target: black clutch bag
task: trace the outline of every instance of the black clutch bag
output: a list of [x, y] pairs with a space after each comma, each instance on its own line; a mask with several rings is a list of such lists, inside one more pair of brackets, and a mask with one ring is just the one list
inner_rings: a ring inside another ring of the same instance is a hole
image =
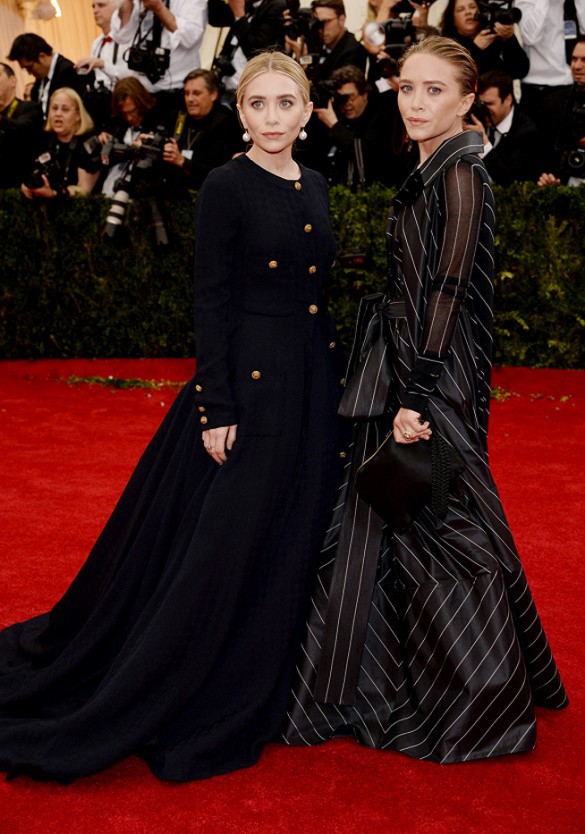
[[435, 431], [429, 441], [420, 440], [411, 444], [401, 444], [396, 442], [391, 431], [373, 455], [362, 464], [356, 473], [355, 484], [359, 497], [371, 506], [375, 512], [399, 532], [406, 530], [412, 523], [417, 513], [426, 505], [430, 505], [434, 514], [441, 518], [446, 514], [449, 490], [465, 468], [464, 462], [449, 443]]

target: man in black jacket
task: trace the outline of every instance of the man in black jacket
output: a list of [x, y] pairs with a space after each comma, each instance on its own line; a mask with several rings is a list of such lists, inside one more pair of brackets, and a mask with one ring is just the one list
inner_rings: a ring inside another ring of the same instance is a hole
[[484, 145], [483, 160], [492, 181], [498, 185], [507, 186], [516, 181], [535, 181], [538, 175], [538, 158], [540, 139], [536, 125], [515, 103], [512, 77], [498, 70], [493, 70], [482, 75], [479, 80], [478, 93], [487, 115], [485, 127], [474, 115], [470, 127], [482, 132]]
[[[312, 5], [314, 22], [310, 38], [302, 37], [295, 40], [287, 37], [286, 44], [300, 61], [310, 68], [308, 72], [311, 78], [321, 81], [327, 80], [335, 70], [348, 65], [353, 65], [365, 71], [367, 56], [366, 50], [345, 27], [346, 17], [345, 8], [343, 0], [313, 0]], [[313, 61], [307, 60], [310, 54]]]
[[38, 152], [43, 120], [40, 104], [30, 101], [21, 101], [16, 96], [16, 78], [11, 66], [0, 62], [0, 188], [19, 188], [29, 171]]
[[57, 53], [42, 37], [32, 33], [25, 33], [14, 40], [8, 57], [9, 61], [16, 61], [36, 79], [31, 92], [31, 101], [40, 102], [45, 118], [47, 114], [49, 99], [54, 91], [63, 87], [71, 87], [81, 95], [85, 92], [88, 81], [88, 76], [79, 76], [76, 71], [73, 62]]
[[398, 108], [396, 94], [393, 89], [374, 96], [362, 70], [351, 65], [335, 70], [330, 79], [335, 86], [335, 94], [326, 108], [318, 108], [314, 111], [320, 120], [328, 129], [328, 141], [325, 147], [325, 153], [318, 167], [332, 185], [341, 184], [351, 187], [366, 186], [374, 182], [379, 182], [388, 186], [398, 186], [406, 179], [417, 160], [417, 155], [410, 147]]
[[228, 161], [237, 150], [242, 150], [237, 121], [234, 112], [218, 103], [219, 87], [217, 76], [210, 70], [198, 69], [189, 73], [185, 80], [185, 102], [186, 112], [179, 113], [175, 126], [174, 137], [164, 145], [163, 158], [168, 164], [165, 168], [165, 178], [169, 188], [175, 196], [181, 196], [189, 189], [198, 189], [210, 171]]
[[246, 62], [258, 52], [270, 48], [282, 48], [284, 44], [283, 13], [286, 7], [286, 0], [217, 0], [208, 0], [208, 21], [210, 26], [222, 28], [229, 27], [220, 55], [215, 59], [214, 67], [229, 98], [233, 98], [241, 72]]

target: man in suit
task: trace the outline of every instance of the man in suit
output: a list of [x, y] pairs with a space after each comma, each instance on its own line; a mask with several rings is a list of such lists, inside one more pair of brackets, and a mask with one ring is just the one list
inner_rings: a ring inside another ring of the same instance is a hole
[[536, 126], [533, 121], [516, 106], [513, 91], [513, 79], [502, 71], [494, 70], [483, 74], [479, 79], [478, 94], [487, 116], [485, 125], [475, 116], [471, 116], [472, 122], [468, 129], [481, 131], [484, 145], [483, 160], [492, 182], [506, 187], [515, 181], [535, 181], [538, 175], [538, 155], [540, 139]]
[[0, 62], [0, 188], [18, 188], [29, 172], [38, 150], [43, 122], [42, 112], [39, 104], [31, 101], [22, 101], [16, 97], [16, 77], [10, 65]]
[[[354, 65], [365, 72], [367, 57], [367, 51], [345, 27], [346, 14], [343, 0], [312, 0], [313, 20], [312, 34], [308, 40], [304, 37], [293, 40], [287, 36], [286, 43], [297, 59], [311, 68], [308, 72], [311, 78], [321, 81], [328, 79], [335, 70], [348, 65]], [[302, 56], [307, 56], [312, 53], [312, 63], [303, 60]], [[312, 43], [315, 33], [317, 40]]]
[[184, 196], [188, 189], [198, 189], [210, 171], [228, 161], [241, 145], [237, 120], [233, 111], [219, 103], [219, 80], [213, 71], [197, 69], [190, 72], [185, 79], [185, 112], [178, 113], [173, 138], [164, 145], [163, 158], [166, 163], [164, 175], [169, 191], [175, 196]]
[[543, 121], [547, 128], [543, 132], [543, 150], [541, 170], [546, 172], [541, 175], [538, 181], [538, 185], [566, 184], [572, 186], [577, 186], [585, 182], [585, 36], [580, 36], [576, 41], [573, 48], [570, 65], [573, 82], [572, 86], [549, 96], [543, 105]]
[[79, 76], [76, 71], [73, 62], [62, 56], [57, 52], [41, 37], [32, 33], [25, 33], [14, 40], [7, 60], [18, 62], [21, 68], [25, 69], [36, 79], [31, 92], [31, 100], [40, 103], [43, 113], [46, 119], [49, 100], [54, 91], [63, 87], [71, 87], [83, 96], [86, 89], [88, 76]]
[[226, 100], [232, 100], [234, 96], [242, 69], [248, 60], [261, 50], [272, 48], [282, 48], [284, 43], [283, 14], [286, 7], [286, 0], [226, 0], [208, 0], [209, 24], [214, 27], [224, 28], [229, 27], [221, 52], [214, 62], [214, 68], [220, 78]]

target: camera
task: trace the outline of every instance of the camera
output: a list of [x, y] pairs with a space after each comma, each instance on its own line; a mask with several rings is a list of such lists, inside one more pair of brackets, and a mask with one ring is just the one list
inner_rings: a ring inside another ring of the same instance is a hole
[[234, 54], [237, 48], [237, 43], [231, 51], [231, 54], [219, 54], [214, 58], [211, 69], [215, 72], [219, 79], [232, 76], [236, 73], [236, 69], [232, 62]]
[[477, 95], [464, 120], [467, 124], [474, 124], [471, 117], [473, 116], [486, 128], [493, 126], [489, 111], [487, 107]]
[[[158, 126], [155, 131], [144, 138], [139, 146], [128, 145], [110, 140], [101, 150], [100, 156], [109, 164], [120, 162], [128, 162], [125, 171], [115, 184], [113, 197], [103, 232], [104, 236], [110, 239], [115, 238], [124, 222], [127, 207], [131, 197], [135, 195], [145, 197], [150, 215], [150, 225], [155, 246], [167, 246], [169, 241], [162, 212], [154, 190], [156, 183], [155, 173], [169, 135], [164, 127]], [[91, 139], [85, 144], [93, 143]]]
[[308, 38], [311, 33], [317, 27], [314, 27], [315, 21], [312, 8], [308, 7], [300, 7], [299, 0], [287, 0], [286, 6], [290, 13], [290, 15], [284, 28], [284, 33], [290, 38], [295, 40], [301, 37]]
[[35, 167], [24, 183], [27, 188], [34, 190], [41, 188], [44, 186], [43, 175], [47, 178], [51, 187], [59, 193], [65, 190], [65, 183], [63, 173], [57, 160], [52, 158], [50, 152], [45, 152], [38, 157], [35, 162]]
[[492, 0], [488, 3], [478, 2], [479, 13], [476, 17], [480, 22], [481, 29], [488, 29], [493, 32], [496, 23], [500, 23], [504, 25], [511, 25], [519, 22], [522, 17], [522, 12], [513, 6], [513, 0]]
[[170, 49], [140, 43], [131, 46], [128, 50], [125, 57], [129, 69], [144, 74], [153, 85], [165, 75], [170, 65]]
[[412, 19], [412, 6], [410, 13], [403, 13], [398, 17], [392, 18], [382, 23], [372, 21], [366, 25], [364, 33], [365, 39], [375, 46], [382, 46], [383, 50], [389, 57], [377, 61], [374, 65], [375, 75], [380, 78], [389, 78], [398, 74], [398, 60], [404, 52], [416, 39], [415, 29]]

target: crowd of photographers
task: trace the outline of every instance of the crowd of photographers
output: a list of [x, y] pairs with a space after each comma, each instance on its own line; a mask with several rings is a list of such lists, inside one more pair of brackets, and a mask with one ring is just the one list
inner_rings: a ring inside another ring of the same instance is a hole
[[[92, 43], [89, 54], [73, 64], [35, 33], [17, 36], [7, 57], [35, 77], [28, 101], [16, 98], [16, 78], [9, 62], [0, 62], [0, 188], [19, 187], [27, 199], [52, 199], [99, 190], [112, 199], [105, 233], [113, 237], [122, 224], [128, 202], [135, 195], [147, 199], [157, 244], [168, 242], [160, 204], [198, 189], [209, 171], [245, 149], [233, 100], [241, 70], [252, 55], [264, 48], [283, 49], [302, 64], [311, 82], [314, 111], [298, 154], [304, 163], [323, 172], [331, 184], [346, 184], [353, 188], [377, 182], [397, 186], [418, 162], [397, 110], [397, 60], [410, 42], [438, 29], [428, 26], [429, 3], [424, 0], [370, 0], [360, 40], [347, 30], [343, 0], [314, 0], [307, 8], [292, 0], [92, 0], [95, 21], [103, 33]], [[477, 62], [481, 76], [478, 96], [466, 127], [483, 134], [485, 165], [494, 183], [508, 185], [516, 180], [577, 185], [585, 180], [585, 37], [585, 0], [448, 0], [438, 31], [465, 44]], [[210, 71], [200, 68], [199, 49], [207, 24], [228, 30]]]

